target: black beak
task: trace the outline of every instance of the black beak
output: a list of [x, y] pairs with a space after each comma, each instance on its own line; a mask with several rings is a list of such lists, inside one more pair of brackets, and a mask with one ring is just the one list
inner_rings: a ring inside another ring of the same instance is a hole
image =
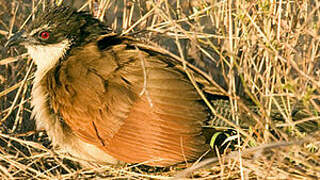
[[3, 58], [8, 49], [12, 46], [17, 45], [26, 40], [26, 37], [23, 36], [24, 31], [21, 31], [16, 33], [12, 36], [11, 36], [4, 46], [2, 50], [2, 56]]
[[24, 31], [21, 31], [16, 33], [12, 36], [11, 36], [7, 42], [4, 47], [7, 48], [11, 47], [12, 46], [17, 45], [26, 40], [26, 39], [23, 35]]

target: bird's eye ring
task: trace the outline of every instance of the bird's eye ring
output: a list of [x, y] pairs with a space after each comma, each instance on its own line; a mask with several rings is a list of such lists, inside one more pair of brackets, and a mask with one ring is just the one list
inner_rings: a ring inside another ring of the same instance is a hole
[[50, 33], [46, 31], [44, 31], [40, 33], [39, 36], [41, 39], [46, 40], [50, 37]]

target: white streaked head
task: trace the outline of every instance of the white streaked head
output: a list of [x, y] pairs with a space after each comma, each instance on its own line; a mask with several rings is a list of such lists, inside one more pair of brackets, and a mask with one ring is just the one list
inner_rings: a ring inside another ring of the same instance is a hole
[[11, 38], [7, 41], [6, 46], [10, 46], [16, 44], [24, 45], [27, 49], [29, 54], [33, 59], [37, 67], [39, 72], [46, 72], [59, 62], [66, 54], [68, 49], [78, 47], [90, 42], [99, 37], [100, 35], [105, 33], [107, 29], [101, 22], [85, 12], [77, 12], [77, 10], [67, 7], [60, 6], [58, 7], [50, 8], [46, 11], [41, 12], [28, 26], [25, 30], [18, 32]]

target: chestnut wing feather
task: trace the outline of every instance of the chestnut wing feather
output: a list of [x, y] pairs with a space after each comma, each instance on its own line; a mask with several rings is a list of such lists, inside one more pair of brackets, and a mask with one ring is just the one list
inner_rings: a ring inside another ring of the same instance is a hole
[[187, 160], [197, 159], [207, 148], [201, 133], [201, 124], [207, 117], [206, 108], [200, 102], [200, 98], [193, 86], [183, 73], [173, 66], [164, 62], [161, 56], [151, 55], [136, 48], [129, 48], [124, 44], [116, 45], [101, 52], [93, 42], [80, 49], [72, 50], [70, 55], [55, 71], [49, 72], [53, 75], [47, 80], [54, 82], [49, 85], [52, 90], [49, 96], [53, 110], [58, 113], [75, 134], [84, 141], [97, 146], [116, 158], [123, 161], [133, 163], [143, 162], [150, 165], [164, 166]]

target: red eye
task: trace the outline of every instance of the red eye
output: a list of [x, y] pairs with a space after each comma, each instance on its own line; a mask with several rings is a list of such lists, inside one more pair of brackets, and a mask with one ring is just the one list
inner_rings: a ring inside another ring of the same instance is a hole
[[41, 39], [44, 39], [45, 40], [49, 38], [50, 36], [49, 32], [45, 31], [43, 32], [41, 32], [40, 35]]

